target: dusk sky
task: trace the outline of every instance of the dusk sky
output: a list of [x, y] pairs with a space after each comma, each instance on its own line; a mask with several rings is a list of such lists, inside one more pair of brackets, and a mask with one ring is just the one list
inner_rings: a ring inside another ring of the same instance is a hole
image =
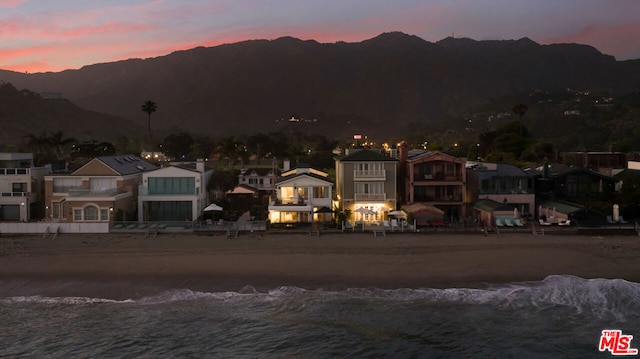
[[480, 40], [498, 40], [528, 37], [541, 44], [562, 43], [578, 43], [592, 45], [600, 51], [622, 60], [640, 58], [640, 1], [636, 0], [397, 0], [216, 0], [121, 0], [99, 1], [75, 0], [0, 0], [0, 69], [27, 72], [57, 71], [80, 68], [85, 65], [135, 58], [155, 57], [199, 46], [211, 46], [253, 39], [274, 39], [285, 35], [322, 42], [357, 42], [374, 37], [384, 32], [401, 31], [434, 42], [452, 35]]

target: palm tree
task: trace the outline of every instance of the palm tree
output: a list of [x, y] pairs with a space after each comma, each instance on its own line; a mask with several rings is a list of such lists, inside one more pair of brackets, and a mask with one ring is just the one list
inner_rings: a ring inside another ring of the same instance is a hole
[[57, 159], [63, 159], [64, 149], [67, 145], [78, 142], [73, 138], [64, 138], [63, 131], [58, 131], [51, 134], [49, 138], [50, 143], [55, 149]]
[[27, 146], [33, 150], [35, 150], [34, 161], [38, 166], [44, 164], [47, 160], [46, 156], [48, 148], [51, 144], [50, 138], [46, 135], [46, 131], [42, 131], [39, 135], [30, 134], [23, 136], [29, 139]]
[[522, 126], [523, 128], [522, 118], [526, 112], [527, 112], [528, 108], [525, 104], [520, 103], [513, 108], [513, 112], [519, 116], [520, 122], [520, 134], [521, 136], [523, 135]]
[[157, 111], [157, 107], [156, 103], [150, 100], [147, 100], [142, 104], [141, 109], [144, 112], [148, 114], [148, 125], [149, 139], [153, 145], [153, 141], [151, 131], [151, 114]]

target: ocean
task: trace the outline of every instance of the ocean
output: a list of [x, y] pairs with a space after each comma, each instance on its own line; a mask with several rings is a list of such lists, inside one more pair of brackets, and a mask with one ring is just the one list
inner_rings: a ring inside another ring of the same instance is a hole
[[[7, 358], [494, 358], [592, 358], [612, 357], [611, 352], [599, 352], [600, 338], [604, 329], [616, 329], [639, 338], [631, 341], [631, 348], [640, 348], [640, 284], [619, 279], [586, 279], [570, 276], [550, 276], [542, 281], [493, 285], [482, 289], [460, 288], [436, 289], [397, 289], [355, 288], [340, 290], [307, 290], [295, 287], [284, 287], [262, 290], [246, 287], [238, 291], [203, 292], [186, 289], [176, 289], [134, 299], [119, 300], [85, 297], [7, 296], [0, 298], [0, 357]], [[60, 286], [83, 284], [55, 283]]]

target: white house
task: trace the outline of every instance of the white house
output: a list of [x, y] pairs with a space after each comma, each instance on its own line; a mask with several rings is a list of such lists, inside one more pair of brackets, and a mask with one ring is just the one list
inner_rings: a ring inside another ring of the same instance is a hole
[[211, 177], [212, 171], [206, 171], [204, 160], [200, 159], [196, 162], [178, 164], [148, 172], [143, 175], [142, 183], [138, 192], [138, 221], [194, 221], [202, 214], [203, 210], [208, 204], [207, 184]]
[[44, 203], [44, 176], [50, 172], [50, 168], [46, 167], [33, 167], [33, 153], [0, 153], [0, 221], [18, 221], [25, 222], [43, 217]]
[[331, 220], [333, 184], [327, 173], [310, 168], [297, 168], [283, 173], [281, 177], [276, 183], [276, 196], [274, 200], [270, 202], [268, 207], [269, 213], [269, 218], [271, 223], [314, 222], [318, 221], [322, 222]]

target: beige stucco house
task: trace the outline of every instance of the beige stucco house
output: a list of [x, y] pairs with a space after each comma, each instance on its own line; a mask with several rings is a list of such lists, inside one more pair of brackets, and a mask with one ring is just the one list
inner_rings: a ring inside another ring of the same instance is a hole
[[105, 156], [94, 158], [71, 174], [49, 175], [45, 177], [45, 210], [46, 218], [53, 221], [76, 222], [107, 222], [113, 220], [136, 220], [138, 188], [142, 180], [142, 175], [146, 172], [158, 169], [156, 166], [134, 155], [119, 155], [117, 156]]

